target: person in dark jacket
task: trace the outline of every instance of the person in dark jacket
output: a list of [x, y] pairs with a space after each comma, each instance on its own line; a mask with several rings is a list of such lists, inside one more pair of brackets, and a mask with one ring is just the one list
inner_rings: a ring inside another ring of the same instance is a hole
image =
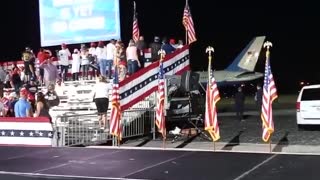
[[255, 94], [255, 98], [254, 96], [256, 104], [256, 105], [259, 111], [260, 109], [261, 111], [262, 102], [263, 90], [260, 84], [257, 84], [257, 90]]
[[50, 84], [48, 87], [48, 91], [45, 94], [45, 98], [47, 102], [47, 103], [49, 106], [49, 108], [51, 108], [55, 106], [58, 106], [60, 103], [60, 99], [55, 90], [55, 86], [54, 84]]
[[154, 42], [152, 42], [149, 46], [149, 47], [151, 50], [151, 61], [154, 62], [160, 59], [160, 54], [159, 56], [158, 52], [161, 48], [160, 38], [156, 36], [154, 38]]
[[164, 38], [163, 39], [162, 44], [163, 42], [161, 49], [163, 49], [164, 50], [166, 54], [170, 54], [174, 52], [175, 50], [175, 48], [171, 45], [166, 37]]
[[144, 51], [147, 47], [147, 44], [146, 44], [143, 36], [140, 36], [138, 41], [137, 41], [136, 45], [138, 52], [138, 61], [139, 59], [140, 63], [142, 66], [141, 68], [145, 67], [144, 66], [145, 61], [144, 56]]
[[244, 120], [243, 116], [244, 108], [245, 96], [243, 92], [242, 87], [238, 87], [237, 92], [235, 95], [234, 100], [235, 98], [235, 107], [237, 119], [240, 121], [243, 121]]

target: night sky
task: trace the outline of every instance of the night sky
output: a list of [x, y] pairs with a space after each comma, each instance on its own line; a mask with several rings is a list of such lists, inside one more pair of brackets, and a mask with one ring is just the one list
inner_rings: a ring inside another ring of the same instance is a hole
[[[265, 35], [273, 44], [271, 51], [271, 65], [278, 89], [283, 92], [297, 91], [299, 80], [305, 80], [315, 84], [320, 82], [319, 54], [320, 48], [319, 42], [320, 24], [320, 12], [315, 4], [309, 4], [304, 1], [293, 2], [273, 1], [255, 1], [249, 2], [237, 1], [189, 0], [190, 7], [194, 22], [198, 41], [192, 44], [190, 48], [191, 64], [193, 70], [203, 70], [207, 68], [207, 56], [204, 49], [209, 45], [215, 48], [213, 68], [217, 70], [223, 69], [229, 64], [254, 36]], [[16, 60], [20, 58], [20, 53], [26, 46], [30, 46], [37, 52], [40, 46], [39, 12], [38, 7], [38, 0], [12, 0], [3, 2], [0, 13], [2, 21], [1, 31], [2, 37], [2, 49], [0, 55], [0, 61]], [[173, 37], [184, 40], [185, 34], [181, 21], [185, 0], [136, 0], [140, 31], [147, 41], [151, 41], [154, 35]], [[127, 42], [131, 38], [132, 26], [133, 0], [120, 0], [121, 30], [122, 41]], [[263, 50], [255, 70], [263, 73], [265, 55]], [[52, 50], [60, 47], [47, 47]]]

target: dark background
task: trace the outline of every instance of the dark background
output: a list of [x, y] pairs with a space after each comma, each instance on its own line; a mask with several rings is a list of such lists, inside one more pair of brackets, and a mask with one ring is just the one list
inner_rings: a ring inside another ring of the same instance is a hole
[[[190, 48], [191, 54], [191, 65], [193, 70], [205, 70], [207, 65], [207, 56], [204, 49], [209, 45], [215, 47], [214, 60], [214, 69], [218, 70], [223, 69], [229, 64], [254, 36], [261, 35], [266, 35], [268, 40], [274, 44], [271, 50], [271, 65], [279, 92], [297, 92], [299, 88], [299, 81], [303, 80], [312, 83], [318, 83], [320, 76], [318, 61], [319, 61], [319, 18], [320, 12], [315, 4], [311, 4], [304, 1], [250, 1], [218, 1], [188, 0], [192, 14], [198, 41], [192, 44]], [[2, 49], [0, 55], [0, 61], [18, 60], [25, 46], [30, 46], [37, 52], [40, 46], [39, 12], [37, 0], [11, 0], [2, 2], [2, 8], [0, 12], [2, 21], [1, 30]], [[136, 0], [140, 31], [147, 41], [152, 41], [154, 35], [173, 37], [177, 39], [185, 39], [184, 27], [181, 23], [185, 0]], [[122, 40], [127, 43], [132, 35], [133, 0], [120, 0], [120, 5]], [[263, 51], [257, 64], [256, 71], [263, 72], [265, 55], [265, 51]], [[59, 46], [47, 47], [53, 50], [59, 48]], [[80, 45], [70, 45], [71, 49], [76, 47]]]

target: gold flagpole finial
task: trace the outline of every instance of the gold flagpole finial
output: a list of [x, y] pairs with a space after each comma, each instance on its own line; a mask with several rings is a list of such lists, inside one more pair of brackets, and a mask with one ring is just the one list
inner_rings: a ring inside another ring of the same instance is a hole
[[209, 45], [206, 49], [206, 53], [209, 53], [209, 57], [212, 55], [210, 54], [214, 52], [214, 48], [210, 46]]
[[267, 48], [266, 55], [268, 58], [270, 51], [269, 50], [271, 46], [272, 48], [272, 43], [270, 41], [266, 41], [263, 46], [265, 47], [263, 48]]
[[208, 82], [209, 84], [207, 85], [210, 85], [210, 81], [211, 71], [211, 67], [212, 53], [214, 52], [214, 48], [210, 46], [209, 45], [206, 49], [206, 53], [208, 53], [208, 62], [209, 60], [208, 65]]
[[164, 50], [162, 49], [161, 48], [158, 52], [158, 55], [160, 55], [160, 60], [161, 62], [164, 58], [166, 54]]

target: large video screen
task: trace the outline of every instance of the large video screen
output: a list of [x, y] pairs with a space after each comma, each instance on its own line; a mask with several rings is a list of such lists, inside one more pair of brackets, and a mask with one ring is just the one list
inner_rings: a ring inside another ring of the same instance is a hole
[[120, 39], [120, 27], [119, 4], [119, 0], [39, 0], [40, 29], [41, 35], [41, 46], [52, 46], [59, 45], [63, 43], [70, 44], [74, 44], [90, 42], [96, 42], [101, 40]]

